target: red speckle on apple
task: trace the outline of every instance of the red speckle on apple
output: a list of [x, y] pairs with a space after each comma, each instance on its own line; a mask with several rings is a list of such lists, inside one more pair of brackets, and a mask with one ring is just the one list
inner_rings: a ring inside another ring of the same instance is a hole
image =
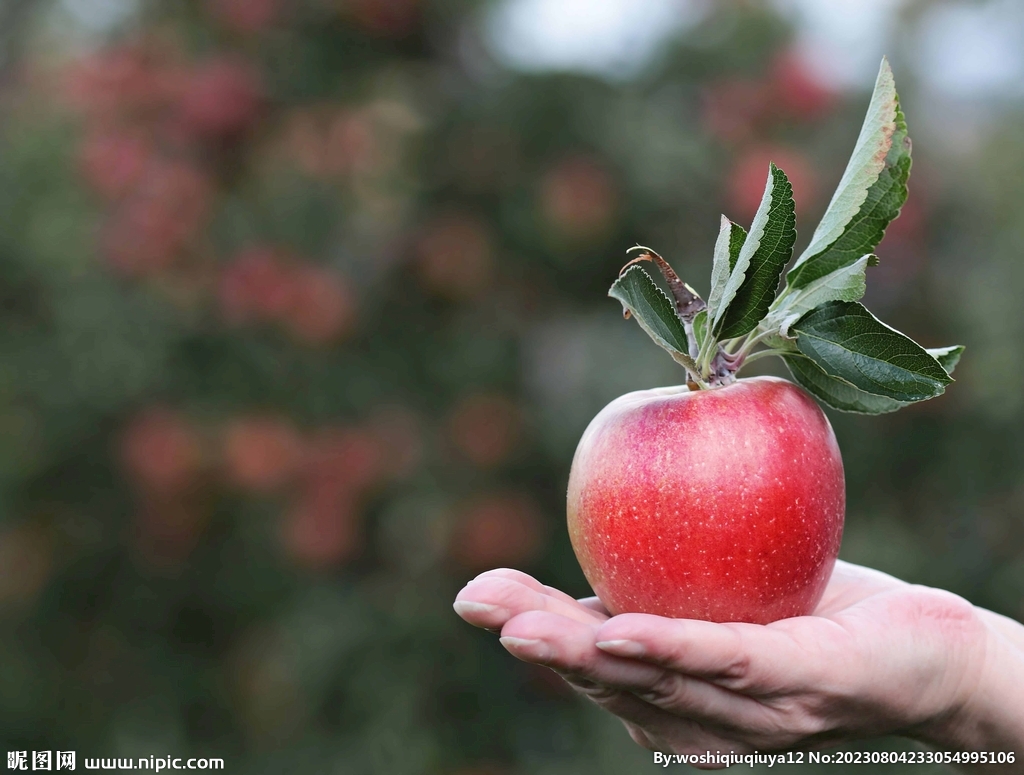
[[822, 595], [839, 550], [845, 510], [845, 486], [840, 452], [830, 425], [822, 410], [801, 388], [775, 377], [754, 377], [714, 390], [690, 391], [683, 387], [634, 392], [613, 401], [592, 421], [581, 440], [573, 462], [568, 489], [568, 521], [571, 541], [588, 581], [612, 613], [641, 612], [681, 618], [762, 623], [810, 613]]

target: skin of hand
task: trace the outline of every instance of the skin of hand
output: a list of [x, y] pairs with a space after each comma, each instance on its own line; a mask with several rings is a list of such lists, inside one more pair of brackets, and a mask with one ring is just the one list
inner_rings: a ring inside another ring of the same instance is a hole
[[813, 614], [762, 625], [681, 620], [631, 613], [611, 617], [596, 598], [577, 600], [516, 570], [490, 570], [470, 582], [457, 596], [454, 609], [466, 622], [501, 634], [501, 644], [516, 658], [552, 668], [580, 693], [622, 720], [634, 741], [651, 750], [675, 753], [730, 752], [742, 753], [813, 749], [884, 734], [899, 734], [951, 751], [1017, 751], [1017, 763], [991, 768], [1003, 773], [1024, 771], [1024, 625], [975, 607], [952, 593], [906, 583], [877, 571], [838, 561], [824, 597]]

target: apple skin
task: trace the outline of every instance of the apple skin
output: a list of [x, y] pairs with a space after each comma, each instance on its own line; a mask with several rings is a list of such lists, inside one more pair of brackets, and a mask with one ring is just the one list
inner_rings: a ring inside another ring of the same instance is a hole
[[684, 386], [632, 392], [613, 401], [594, 418], [583, 435], [573, 461], [568, 488], [568, 526], [573, 549], [592, 588], [611, 613], [640, 612], [670, 617], [760, 624], [812, 613], [824, 592], [840, 548], [845, 510], [845, 483], [840, 451], [828, 419], [813, 399], [798, 386], [776, 377], [753, 377], [717, 389], [692, 391]]

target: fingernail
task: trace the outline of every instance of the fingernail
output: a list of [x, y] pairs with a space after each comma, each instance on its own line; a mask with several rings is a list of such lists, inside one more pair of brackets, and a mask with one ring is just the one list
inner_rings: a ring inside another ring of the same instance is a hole
[[458, 615], [462, 617], [484, 614], [491, 614], [499, 610], [499, 606], [471, 601], [457, 601], [453, 604], [453, 608]]
[[631, 640], [621, 639], [621, 640], [598, 641], [595, 645], [602, 650], [618, 656], [635, 658], [642, 657], [645, 653], [645, 649], [642, 644]]
[[542, 640], [532, 639], [525, 639], [513, 637], [503, 637], [498, 640], [504, 647], [529, 657], [531, 661], [544, 662], [550, 661], [554, 656], [553, 651], [549, 645]]

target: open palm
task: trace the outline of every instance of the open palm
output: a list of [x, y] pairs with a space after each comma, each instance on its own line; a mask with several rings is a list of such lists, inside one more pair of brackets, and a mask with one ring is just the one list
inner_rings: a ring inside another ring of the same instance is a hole
[[470, 624], [502, 633], [501, 642], [516, 658], [554, 668], [578, 691], [623, 720], [634, 741], [650, 749], [677, 753], [767, 751], [825, 746], [844, 740], [889, 733], [933, 734], [969, 696], [982, 671], [977, 645], [984, 640], [985, 627], [970, 603], [951, 593], [905, 583], [883, 573], [839, 561], [815, 614], [762, 625], [681, 620], [631, 613], [611, 617], [596, 598], [578, 600], [509, 568], [486, 572], [468, 584], [458, 595], [454, 608]]

